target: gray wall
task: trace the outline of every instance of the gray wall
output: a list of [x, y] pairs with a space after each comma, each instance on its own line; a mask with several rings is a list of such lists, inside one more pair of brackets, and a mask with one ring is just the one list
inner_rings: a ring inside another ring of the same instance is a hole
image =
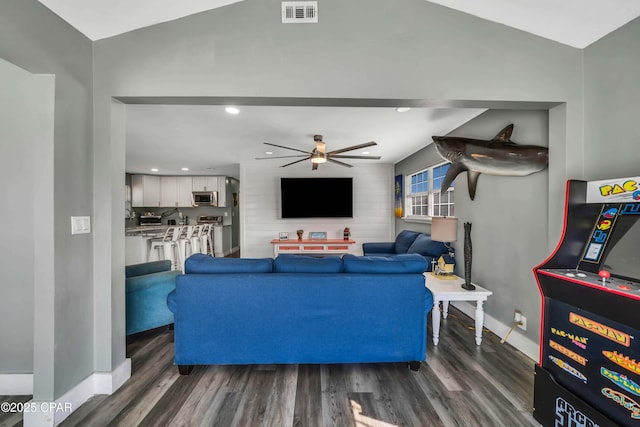
[[[70, 215], [92, 215], [92, 52], [91, 42], [35, 0], [5, 0], [0, 3], [0, 57], [32, 73], [55, 75], [55, 90], [54, 143], [38, 153], [40, 165], [50, 172], [45, 185], [35, 188], [36, 199], [50, 202], [37, 212], [37, 231], [34, 243], [35, 253], [47, 251], [48, 255], [35, 267], [35, 329], [28, 323], [22, 324], [16, 319], [3, 319], [27, 336], [33, 336], [35, 349], [34, 362], [35, 385], [34, 398], [38, 400], [51, 400], [61, 395], [93, 372], [93, 354], [92, 242], [92, 235], [70, 236]], [[32, 268], [32, 262], [28, 257], [16, 264], [27, 269]], [[9, 361], [8, 369], [23, 365], [22, 361]], [[18, 224], [30, 227], [34, 224], [17, 217]], [[35, 177], [42, 184], [41, 171], [35, 170]], [[24, 158], [11, 157], [14, 162], [25, 162]], [[3, 239], [2, 245], [12, 245], [10, 241]], [[25, 165], [23, 174], [29, 174], [29, 167]], [[21, 178], [15, 177], [10, 182], [19, 182]]]
[[[510, 325], [513, 321], [514, 310], [519, 310], [527, 317], [528, 329], [521, 332], [532, 341], [538, 342], [541, 298], [531, 269], [549, 256], [548, 227], [548, 170], [524, 177], [493, 176], [482, 174], [479, 178], [475, 200], [471, 201], [468, 192], [466, 173], [460, 174], [455, 181], [455, 216], [459, 218], [458, 239], [456, 243], [456, 274], [464, 276], [463, 239], [463, 222], [472, 222], [471, 236], [473, 247], [472, 281], [494, 292], [485, 305], [485, 312], [505, 325]], [[515, 123], [512, 141], [517, 143], [548, 146], [548, 111], [508, 111], [490, 110], [455, 130], [449, 135], [482, 139], [491, 139], [508, 124]], [[408, 173], [420, 168], [419, 164], [425, 162], [422, 167], [441, 161], [432, 144], [398, 165], [396, 172]], [[401, 221], [397, 233], [405, 228]]]
[[587, 149], [585, 153], [585, 179], [596, 180], [640, 175], [640, 166], [638, 162], [640, 155], [640, 84], [638, 78], [640, 74], [640, 56], [637, 51], [640, 44], [640, 19], [636, 19], [615, 32], [586, 48], [584, 52], [585, 98], [584, 136]]
[[[0, 301], [0, 374], [33, 373], [34, 335], [34, 298], [36, 278], [36, 266], [47, 262], [34, 249], [34, 242], [40, 241], [35, 225], [38, 218], [36, 204], [39, 209], [51, 199], [46, 196], [41, 200], [33, 196], [42, 185], [52, 181], [52, 159], [42, 154], [53, 143], [53, 114], [54, 76], [34, 75], [0, 59], [0, 130], [0, 198], [3, 202], [3, 207], [0, 211], [0, 223], [5, 224], [2, 235], [4, 244], [0, 245], [0, 269], [3, 273], [1, 285], [3, 297]], [[44, 257], [52, 258], [51, 254]]]

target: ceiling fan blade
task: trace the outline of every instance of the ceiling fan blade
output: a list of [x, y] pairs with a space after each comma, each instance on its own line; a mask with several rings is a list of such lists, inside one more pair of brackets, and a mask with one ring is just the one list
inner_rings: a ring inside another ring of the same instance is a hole
[[352, 166], [352, 165], [339, 161], [332, 159], [334, 158], [328, 157], [327, 156], [327, 161], [338, 164], [342, 166], [348, 167], [351, 168]]
[[312, 157], [308, 156], [304, 158], [281, 166], [282, 167], [286, 167], [303, 161], [307, 160], [311, 158]]
[[308, 154], [304, 155], [300, 155], [282, 156], [277, 156], [261, 157], [257, 157], [254, 159], [271, 159], [288, 158], [307, 157], [308, 157]]
[[331, 155], [332, 158], [336, 158], [355, 159], [366, 159], [377, 160], [381, 159], [381, 156], [368, 156], [348, 155]]
[[331, 155], [359, 149], [377, 145], [377, 143], [373, 141], [370, 142], [358, 145], [348, 147], [336, 150], [326, 153], [327, 155]]
[[281, 148], [297, 151], [304, 153], [309, 154], [309, 151], [306, 151], [295, 148], [289, 147], [284, 146], [266, 142], [264, 142], [264, 144]]

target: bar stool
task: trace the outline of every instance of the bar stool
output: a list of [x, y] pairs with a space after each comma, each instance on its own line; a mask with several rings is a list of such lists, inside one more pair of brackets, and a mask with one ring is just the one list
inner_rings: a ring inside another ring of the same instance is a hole
[[161, 238], [154, 238], [150, 239], [149, 259], [152, 259], [153, 253], [161, 249], [162, 251], [162, 256], [159, 256], [160, 259], [171, 260], [172, 270], [177, 270], [179, 266], [179, 261], [177, 251], [177, 242], [180, 237], [184, 227], [180, 226], [169, 226]]
[[197, 249], [199, 249], [199, 239], [198, 235], [199, 231], [199, 225], [193, 226], [185, 226], [182, 231], [177, 243], [178, 243], [178, 250], [179, 262], [181, 266], [182, 271], [184, 272], [184, 264], [186, 260], [191, 254], [196, 253]]
[[191, 254], [198, 253], [200, 253], [200, 238], [202, 231], [202, 225], [195, 225], [190, 238], [190, 246]]
[[200, 253], [207, 254], [214, 256], [213, 248], [213, 244], [211, 236], [212, 227], [211, 224], [204, 224], [201, 229], [200, 236]]

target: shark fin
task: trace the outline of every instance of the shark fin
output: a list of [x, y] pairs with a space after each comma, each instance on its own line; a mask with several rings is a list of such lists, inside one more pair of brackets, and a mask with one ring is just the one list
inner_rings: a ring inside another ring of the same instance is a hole
[[474, 200], [477, 186], [477, 182], [480, 175], [480, 172], [475, 171], [471, 170], [467, 171], [468, 184], [468, 188], [471, 201], [472, 200]]
[[451, 164], [442, 182], [440, 190], [442, 192], [447, 191], [454, 179], [461, 173], [468, 170], [465, 166], [460, 163], [451, 163]]
[[510, 142], [510, 140], [513, 130], [514, 124], [510, 124], [507, 126], [498, 133], [493, 139], [493, 140], [497, 140], [505, 142]]

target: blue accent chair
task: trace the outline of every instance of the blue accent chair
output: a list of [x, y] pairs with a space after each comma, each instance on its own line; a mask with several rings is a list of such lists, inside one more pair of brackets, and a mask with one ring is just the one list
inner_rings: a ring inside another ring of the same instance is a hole
[[166, 300], [169, 293], [175, 289], [176, 277], [182, 273], [178, 271], [171, 271], [171, 260], [164, 260], [125, 266], [126, 312], [126, 335], [129, 335], [174, 323], [173, 313], [166, 306]]

